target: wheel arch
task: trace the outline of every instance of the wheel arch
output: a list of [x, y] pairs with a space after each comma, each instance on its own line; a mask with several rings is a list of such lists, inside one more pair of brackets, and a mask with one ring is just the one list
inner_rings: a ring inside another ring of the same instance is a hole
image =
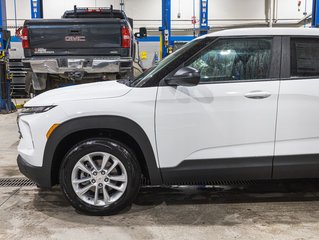
[[151, 144], [144, 130], [135, 122], [125, 117], [113, 116], [92, 116], [88, 117], [82, 117], [70, 120], [65, 122], [56, 128], [49, 138], [45, 147], [44, 156], [44, 168], [47, 169], [50, 174], [50, 181], [49, 185], [53, 186], [58, 183], [58, 174], [59, 168], [65, 154], [65, 150], [75, 145], [73, 143], [93, 137], [108, 137], [121, 142], [127, 145], [134, 151], [141, 165], [142, 171], [150, 184], [155, 185], [162, 184], [162, 180], [159, 168], [157, 166], [155, 155]]

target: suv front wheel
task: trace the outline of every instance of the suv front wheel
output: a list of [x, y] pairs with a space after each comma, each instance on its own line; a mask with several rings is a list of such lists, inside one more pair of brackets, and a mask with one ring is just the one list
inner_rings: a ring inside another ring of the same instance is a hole
[[109, 139], [89, 139], [78, 144], [67, 154], [62, 163], [60, 170], [60, 184], [63, 192], [73, 207], [82, 212], [92, 215], [109, 215], [117, 213], [131, 204], [138, 192], [140, 186], [141, 172], [139, 164], [133, 152], [124, 145], [116, 141]]

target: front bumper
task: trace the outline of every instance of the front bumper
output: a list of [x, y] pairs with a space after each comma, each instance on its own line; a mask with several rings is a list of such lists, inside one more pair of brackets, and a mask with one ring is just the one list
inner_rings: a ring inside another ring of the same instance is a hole
[[29, 63], [31, 68], [34, 73], [64, 74], [64, 73], [76, 71], [82, 71], [88, 73], [117, 73], [131, 70], [132, 66], [132, 58], [119, 58], [115, 57], [105, 58], [97, 58], [89, 59], [85, 58], [38, 58], [26, 59], [22, 61], [25, 63]]
[[28, 178], [33, 181], [40, 187], [44, 188], [48, 188], [52, 187], [51, 182], [51, 173], [49, 169], [44, 166], [43, 167], [39, 167], [33, 166], [28, 163], [19, 155], [17, 159], [17, 162], [20, 172]]

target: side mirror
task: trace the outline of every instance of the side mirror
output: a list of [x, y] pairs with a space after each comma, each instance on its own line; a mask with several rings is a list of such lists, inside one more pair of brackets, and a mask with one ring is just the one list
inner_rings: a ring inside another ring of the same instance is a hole
[[143, 27], [138, 30], [140, 31], [136, 33], [133, 35], [137, 38], [146, 38], [147, 36], [147, 29], [144, 27]]
[[194, 86], [198, 85], [200, 81], [200, 73], [195, 68], [189, 67], [184, 67], [180, 69], [173, 75], [173, 76], [166, 79], [165, 78], [165, 83], [170, 86]]

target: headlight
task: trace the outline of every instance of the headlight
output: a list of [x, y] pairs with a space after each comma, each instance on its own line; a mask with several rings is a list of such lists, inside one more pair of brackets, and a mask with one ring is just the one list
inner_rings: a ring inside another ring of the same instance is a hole
[[36, 106], [34, 107], [24, 107], [21, 112], [23, 114], [30, 114], [41, 113], [46, 112], [50, 110], [55, 107], [57, 106]]

